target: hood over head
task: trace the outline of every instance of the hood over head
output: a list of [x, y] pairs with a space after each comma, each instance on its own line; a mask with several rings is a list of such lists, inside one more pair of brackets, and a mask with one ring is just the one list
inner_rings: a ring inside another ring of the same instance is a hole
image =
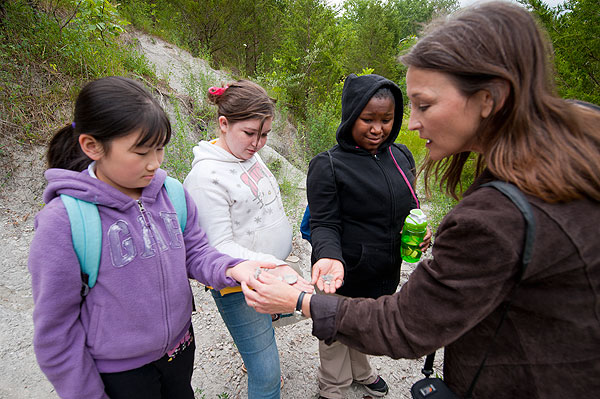
[[342, 95], [342, 115], [341, 122], [337, 130], [336, 137], [337, 141], [341, 147], [348, 151], [356, 151], [356, 144], [352, 136], [352, 128], [354, 123], [362, 111], [373, 96], [380, 88], [385, 87], [390, 89], [395, 99], [395, 109], [393, 126], [389, 136], [379, 147], [379, 151], [384, 150], [396, 140], [402, 123], [403, 111], [403, 97], [400, 89], [394, 82], [379, 75], [373, 74], [358, 76], [355, 74], [351, 74], [345, 79]]

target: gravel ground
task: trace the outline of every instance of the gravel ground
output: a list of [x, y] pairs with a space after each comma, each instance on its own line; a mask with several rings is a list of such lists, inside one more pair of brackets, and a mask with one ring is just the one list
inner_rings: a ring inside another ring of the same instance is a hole
[[[0, 131], [0, 175], [2, 182], [0, 191], [0, 398], [12, 399], [31, 398], [57, 398], [55, 392], [37, 365], [32, 346], [33, 326], [32, 319], [33, 303], [27, 264], [27, 254], [33, 234], [33, 217], [42, 205], [41, 195], [46, 182], [43, 177], [45, 148], [14, 142]], [[209, 293], [198, 283], [192, 282], [197, 308], [192, 317], [197, 340], [195, 370], [192, 382], [198, 398], [243, 398], [247, 396], [247, 378], [240, 368], [241, 359]], [[306, 319], [293, 324], [275, 328], [285, 384], [282, 390], [282, 398], [314, 398], [318, 396], [316, 373], [319, 362], [317, 340], [311, 334], [312, 323]], [[206, 63], [163, 41], [136, 33], [141, 48], [160, 73], [168, 77], [170, 86], [175, 90], [182, 90], [183, 80], [195, 71], [206, 70]], [[387, 398], [410, 398], [409, 390], [412, 383], [421, 378], [420, 371], [424, 360], [395, 360], [384, 357], [372, 357], [372, 364], [388, 383], [391, 388]], [[294, 209], [287, 209], [293, 227], [298, 225], [305, 205], [304, 174], [285, 162], [285, 172], [296, 182], [298, 199]], [[310, 245], [295, 234], [292, 255], [298, 259], [296, 263], [305, 276], [309, 276]], [[347, 399], [370, 398], [363, 388], [355, 384], [348, 391]], [[275, 151], [267, 148], [262, 152], [266, 162], [273, 157], [279, 157]], [[404, 282], [412, 270], [411, 265], [404, 263], [402, 278]], [[441, 374], [442, 352], [436, 357], [437, 369]], [[223, 77], [220, 72], [214, 71], [215, 77]]]

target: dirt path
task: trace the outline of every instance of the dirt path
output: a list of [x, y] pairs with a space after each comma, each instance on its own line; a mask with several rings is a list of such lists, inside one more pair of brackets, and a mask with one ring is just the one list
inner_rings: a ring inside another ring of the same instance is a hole
[[[35, 360], [32, 344], [33, 329], [32, 318], [33, 305], [29, 275], [26, 267], [28, 250], [33, 234], [33, 217], [42, 205], [41, 195], [46, 182], [43, 177], [45, 148], [18, 144], [0, 134], [2, 149], [0, 153], [0, 172], [5, 183], [0, 190], [0, 398], [11, 399], [40, 398], [56, 398], [53, 388], [39, 369]], [[193, 286], [198, 311], [192, 316], [197, 339], [196, 363], [192, 383], [199, 399], [230, 398], [246, 398], [246, 375], [241, 372], [241, 359], [209, 293], [194, 281]], [[318, 396], [316, 373], [319, 362], [316, 338], [311, 335], [311, 321], [305, 320], [292, 325], [275, 328], [285, 383], [281, 398], [314, 398]], [[174, 46], [155, 38], [139, 35], [140, 46], [161, 76], [167, 76], [171, 87], [176, 90], [184, 90], [184, 81], [192, 73], [206, 70], [206, 64]], [[419, 378], [423, 360], [394, 360], [383, 357], [373, 357], [372, 364], [390, 385], [389, 398], [410, 398], [409, 386]], [[299, 200], [295, 209], [287, 210], [293, 226], [297, 226], [305, 204], [305, 192], [302, 185], [306, 176], [286, 162], [285, 171], [292, 180], [297, 182]], [[310, 250], [309, 245], [296, 234], [294, 238], [293, 255], [299, 258], [298, 266], [308, 277]], [[360, 386], [353, 385], [348, 394], [349, 399], [368, 397]], [[262, 151], [265, 158], [279, 156], [271, 150]], [[407, 278], [410, 268], [406, 263], [402, 281]], [[213, 71], [215, 78], [224, 76]], [[436, 357], [440, 363], [441, 354]]]

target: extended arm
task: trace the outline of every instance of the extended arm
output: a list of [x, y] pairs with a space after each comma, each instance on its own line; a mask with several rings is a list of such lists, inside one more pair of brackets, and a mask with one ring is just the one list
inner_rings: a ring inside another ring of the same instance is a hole
[[314, 295], [311, 304], [311, 312], [313, 319], [313, 334], [329, 343], [335, 339], [362, 352], [377, 355], [387, 355], [394, 358], [416, 358], [432, 352], [436, 349], [455, 341], [497, 309], [515, 284], [517, 273], [520, 267], [520, 253], [524, 232], [524, 223], [519, 211], [507, 212], [507, 208], [513, 206], [505, 199], [506, 206], [499, 207], [497, 202], [469, 201], [465, 199], [448, 216], [439, 230], [434, 251], [434, 259], [421, 262], [398, 293], [376, 299], [344, 299], [332, 306], [327, 306], [327, 300]]
[[[305, 296], [302, 306], [304, 314], [313, 318], [313, 334], [328, 343], [337, 340], [364, 353], [389, 356], [395, 358], [417, 358], [455, 341], [497, 309], [515, 284], [517, 272], [520, 268], [520, 252], [524, 230], [523, 218], [518, 211], [507, 213], [505, 208], [482, 203], [463, 208], [459, 216], [446, 218], [444, 225], [440, 227], [433, 260], [422, 261], [398, 293], [377, 299], [347, 298], [324, 295]], [[261, 276], [259, 281], [249, 280], [254, 291], [244, 289], [249, 305], [261, 312], [268, 312], [274, 309], [294, 309], [298, 295], [278, 282]]]
[[[195, 203], [186, 192], [186, 197], [188, 213], [187, 225], [184, 234], [185, 247], [187, 252], [186, 257], [186, 262], [189, 275], [204, 284], [209, 285], [218, 290], [228, 286], [234, 286], [239, 285], [238, 281], [246, 281], [256, 268], [260, 266], [260, 262], [248, 262], [243, 259], [232, 257], [219, 251], [209, 244], [207, 235], [199, 225]], [[239, 264], [237, 275], [233, 270], [228, 270]], [[263, 262], [267, 268], [275, 266], [267, 262]]]

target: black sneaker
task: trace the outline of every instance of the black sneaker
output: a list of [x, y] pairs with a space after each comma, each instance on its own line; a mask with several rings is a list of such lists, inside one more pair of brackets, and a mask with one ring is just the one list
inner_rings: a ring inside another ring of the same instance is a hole
[[366, 390], [372, 395], [377, 397], [381, 397], [386, 395], [388, 393], [389, 389], [387, 384], [379, 375], [376, 380], [373, 383], [369, 384], [365, 384], [363, 385]]

